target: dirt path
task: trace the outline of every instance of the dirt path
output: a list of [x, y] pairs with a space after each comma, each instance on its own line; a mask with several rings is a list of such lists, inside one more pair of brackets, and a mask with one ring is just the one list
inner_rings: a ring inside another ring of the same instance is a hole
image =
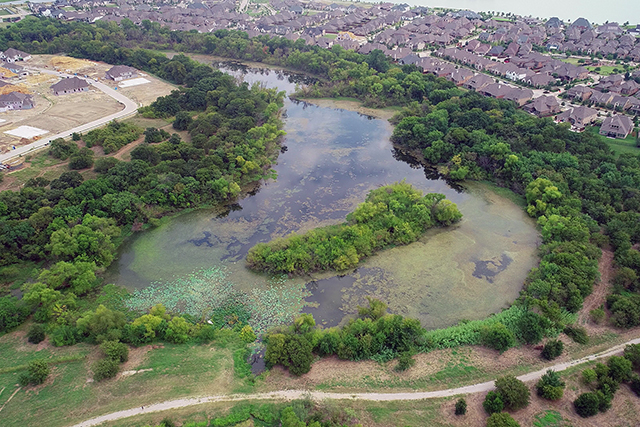
[[605, 303], [606, 296], [610, 293], [613, 277], [613, 259], [614, 255], [612, 251], [603, 249], [601, 258], [600, 258], [598, 266], [601, 278], [599, 282], [594, 288], [592, 293], [585, 298], [582, 309], [579, 314], [578, 321], [579, 324], [585, 324], [590, 322], [590, 311], [598, 308]]
[[[456, 388], [427, 392], [379, 393], [336, 393], [307, 390], [282, 390], [270, 392], [253, 394], [205, 396], [199, 397], [178, 399], [111, 413], [87, 420], [72, 427], [85, 427], [96, 426], [108, 421], [113, 421], [145, 413], [149, 413], [181, 408], [206, 403], [242, 401], [249, 400], [291, 400], [307, 398], [315, 400], [324, 400], [328, 399], [335, 400], [348, 399], [374, 401], [395, 401], [418, 400], [446, 397], [465, 394], [470, 394], [489, 391], [494, 389], [494, 380], [482, 383]], [[632, 340], [595, 354], [571, 361], [548, 366], [540, 370], [519, 376], [520, 380], [527, 382], [537, 380], [549, 369], [557, 371], [562, 371], [586, 362], [608, 357], [622, 352], [627, 344], [640, 344], [640, 337]]]

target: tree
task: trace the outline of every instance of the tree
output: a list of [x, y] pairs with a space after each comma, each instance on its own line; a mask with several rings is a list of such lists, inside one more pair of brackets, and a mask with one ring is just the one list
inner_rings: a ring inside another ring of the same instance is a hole
[[640, 369], [640, 344], [634, 344], [632, 345], [626, 345], [624, 352], [624, 357], [632, 362], [633, 368], [637, 370]]
[[181, 131], [187, 130], [189, 126], [193, 121], [191, 115], [186, 111], [181, 111], [176, 114], [175, 119], [172, 125], [174, 129]]
[[189, 340], [191, 331], [193, 326], [189, 323], [182, 317], [175, 316], [169, 321], [165, 337], [169, 341], [177, 344], [181, 344], [186, 342]]
[[588, 392], [580, 395], [574, 402], [574, 407], [579, 416], [585, 418], [590, 417], [596, 415], [599, 411], [600, 404], [600, 400], [597, 394], [593, 392]]
[[562, 398], [565, 384], [561, 379], [559, 374], [552, 370], [548, 370], [541, 378], [536, 385], [537, 392], [538, 396], [542, 397], [549, 400], [558, 400]]
[[112, 378], [116, 376], [119, 370], [119, 363], [113, 359], [105, 358], [106, 359], [101, 359], [94, 363], [91, 367], [93, 374], [93, 379], [96, 381], [103, 381], [101, 380]]
[[455, 407], [455, 415], [465, 415], [467, 410], [467, 404], [465, 398], [461, 398], [456, 402]]
[[487, 427], [520, 427], [520, 424], [515, 420], [507, 413], [493, 413], [487, 420]]
[[240, 337], [243, 341], [247, 343], [251, 343], [255, 341], [257, 337], [252, 328], [250, 325], [245, 325], [242, 329], [240, 333]]
[[632, 371], [633, 367], [631, 361], [624, 357], [618, 356], [612, 356], [607, 360], [607, 365], [609, 369], [609, 376], [617, 382], [627, 381]]
[[585, 384], [589, 385], [596, 381], [597, 377], [597, 376], [594, 370], [587, 368], [589, 369], [584, 369], [582, 372], [582, 379]]
[[481, 330], [481, 336], [483, 344], [502, 353], [515, 344], [515, 339], [512, 332], [503, 324], [498, 322], [486, 327]]
[[492, 414], [501, 412], [504, 408], [504, 403], [501, 396], [498, 392], [494, 391], [489, 391], [485, 398], [483, 402], [483, 407], [488, 414]]
[[545, 345], [541, 353], [542, 357], [547, 360], [552, 360], [556, 358], [562, 354], [564, 347], [563, 341], [558, 340], [549, 340]]
[[104, 305], [99, 305], [95, 311], [89, 311], [85, 313], [77, 320], [76, 325], [80, 332], [86, 336], [98, 342], [109, 340], [118, 340], [122, 335], [122, 330], [126, 323], [125, 317], [124, 313], [106, 308]]
[[395, 368], [395, 370], [400, 371], [404, 371], [408, 369], [414, 365], [415, 361], [412, 356], [413, 356], [412, 353], [407, 351], [408, 352], [403, 352], [399, 355], [398, 359], [398, 363]]
[[518, 323], [519, 336], [526, 344], [536, 344], [542, 340], [544, 333], [541, 323], [542, 319], [539, 315], [528, 310], [520, 319]]
[[101, 351], [107, 359], [110, 359], [120, 363], [126, 362], [128, 360], [129, 350], [126, 344], [116, 341], [104, 341], [100, 346]]
[[45, 331], [44, 327], [40, 324], [35, 323], [31, 327], [27, 335], [29, 343], [37, 344], [41, 342], [45, 339]]
[[525, 407], [529, 404], [530, 398], [530, 394], [529, 390], [525, 384], [514, 376], [503, 376], [495, 380], [496, 390], [500, 395], [504, 404], [505, 408], [512, 410], [517, 410]]
[[46, 360], [42, 359], [37, 359], [29, 362], [27, 369], [27, 373], [28, 383], [34, 385], [38, 385], [44, 383], [50, 372], [50, 369]]
[[77, 153], [70, 156], [69, 167], [70, 169], [75, 170], [86, 169], [92, 167], [94, 162], [93, 159], [93, 153], [90, 149], [85, 147]]
[[28, 308], [20, 301], [16, 298], [11, 296], [0, 297], [0, 333], [7, 331], [21, 324], [26, 319], [29, 314]]
[[299, 376], [309, 372], [313, 358], [312, 349], [312, 345], [304, 336], [298, 335], [289, 335], [287, 341], [285, 348], [288, 360], [285, 366], [288, 366], [290, 372], [294, 375]]

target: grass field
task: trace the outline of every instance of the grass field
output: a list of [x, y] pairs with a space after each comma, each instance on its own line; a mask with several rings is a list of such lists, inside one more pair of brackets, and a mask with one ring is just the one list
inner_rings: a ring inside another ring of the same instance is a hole
[[600, 128], [596, 126], [587, 127], [587, 131], [593, 134], [609, 145], [610, 148], [618, 155], [625, 153], [640, 155], [640, 147], [638, 147], [636, 141], [636, 137], [631, 135], [631, 134], [624, 139], [618, 139], [608, 138], [603, 136], [598, 133]]
[[[625, 70], [620, 66], [587, 66], [586, 68], [590, 71], [595, 72], [601, 75], [606, 76], [623, 72]], [[599, 68], [598, 72], [595, 68]], [[615, 68], [617, 71], [616, 73], [614, 70]]]
[[25, 335], [28, 325], [23, 325], [18, 331], [0, 337], [0, 354], [13, 356], [0, 358], [0, 390], [5, 389], [0, 396], [0, 407], [17, 390], [17, 378], [28, 362], [38, 358], [44, 358], [52, 364], [50, 376], [42, 386], [20, 389], [2, 411], [2, 426], [45, 425], [49, 427], [63, 426], [105, 413], [185, 396], [228, 393], [247, 391], [252, 385], [234, 374], [234, 364], [232, 355], [238, 344], [234, 341], [216, 343], [209, 345], [158, 345], [153, 349], [149, 346], [131, 350], [129, 361], [121, 366], [121, 371], [150, 369], [145, 372], [96, 383], [91, 380], [90, 365], [100, 357], [98, 347], [86, 343], [68, 347], [55, 348], [43, 343], [36, 346], [27, 342]]

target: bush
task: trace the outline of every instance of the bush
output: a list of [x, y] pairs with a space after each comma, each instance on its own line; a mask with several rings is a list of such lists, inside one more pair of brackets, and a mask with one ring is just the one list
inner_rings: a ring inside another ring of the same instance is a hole
[[179, 130], [187, 130], [189, 126], [193, 121], [192, 117], [187, 111], [181, 111], [176, 114], [175, 119], [172, 125], [174, 129]]
[[504, 404], [505, 408], [512, 410], [517, 410], [525, 407], [529, 404], [530, 398], [530, 391], [524, 383], [513, 376], [506, 376], [496, 379], [495, 383], [497, 391], [500, 395]]
[[107, 171], [115, 166], [119, 163], [119, 160], [113, 157], [102, 157], [95, 160], [94, 166], [94, 171], [98, 173], [106, 173]]
[[560, 400], [563, 396], [563, 392], [565, 387], [565, 383], [560, 379], [560, 375], [556, 372], [552, 370], [548, 370], [541, 378], [536, 385], [537, 392], [538, 396], [542, 397], [549, 400]]
[[114, 361], [118, 363], [122, 363], [127, 361], [128, 359], [129, 350], [126, 344], [116, 341], [105, 341], [99, 346], [106, 358]]
[[612, 356], [607, 360], [607, 365], [609, 368], [609, 376], [617, 382], [622, 382], [628, 380], [633, 368], [632, 362], [624, 357], [618, 356]]
[[408, 369], [414, 365], [415, 361], [411, 352], [404, 352], [399, 355], [398, 359], [398, 363], [395, 368], [396, 371], [404, 371]]
[[564, 347], [563, 341], [558, 340], [549, 340], [545, 345], [541, 353], [542, 357], [547, 360], [552, 360], [556, 358], [562, 354]]
[[483, 407], [488, 414], [492, 414], [501, 412], [504, 408], [504, 403], [500, 394], [495, 391], [490, 391], [486, 396], [483, 402]]
[[487, 427], [518, 427], [521, 425], [517, 421], [512, 418], [508, 413], [493, 413], [487, 420]]
[[586, 369], [582, 371], [582, 379], [585, 384], [589, 385], [596, 381], [597, 377], [596, 372], [592, 369]]
[[590, 316], [593, 322], [597, 324], [601, 324], [603, 321], [605, 317], [605, 312], [602, 308], [598, 308], [590, 311]]
[[251, 343], [255, 341], [257, 337], [252, 328], [250, 325], [245, 325], [242, 329], [240, 333], [240, 337], [243, 341], [247, 343]]
[[630, 383], [630, 387], [633, 392], [638, 396], [640, 397], [640, 377], [637, 373], [632, 373], [631, 376]]
[[589, 338], [585, 328], [580, 326], [574, 325], [567, 325], [564, 330], [564, 333], [570, 337], [574, 342], [581, 344], [588, 344]]
[[528, 311], [525, 315], [521, 317], [518, 323], [518, 338], [527, 344], [536, 344], [541, 341], [544, 335], [544, 331], [542, 325], [542, 320], [540, 316], [534, 312]]
[[483, 344], [488, 347], [496, 350], [502, 353], [511, 347], [515, 345], [515, 339], [513, 333], [503, 324], [498, 322], [488, 326], [485, 326], [481, 331], [481, 335]]
[[465, 415], [467, 410], [467, 404], [465, 398], [461, 398], [456, 402], [455, 407], [455, 415]]
[[600, 400], [597, 394], [592, 392], [588, 392], [580, 395], [574, 402], [574, 407], [579, 416], [585, 418], [590, 417], [596, 415], [599, 411], [600, 404]]
[[30, 361], [27, 368], [27, 373], [28, 379], [30, 384], [37, 385], [44, 383], [50, 372], [48, 364], [45, 360], [41, 359]]
[[76, 344], [78, 336], [78, 330], [70, 326], [65, 325], [61, 325], [52, 331], [50, 335], [50, 340], [54, 346], [58, 347], [63, 346], [70, 346]]
[[640, 369], [640, 344], [633, 345], [626, 345], [624, 352], [624, 357], [631, 361], [634, 369]]
[[40, 324], [35, 324], [33, 325], [32, 325], [28, 332], [27, 336], [30, 343], [37, 344], [41, 342], [45, 339], [45, 331], [44, 327]]
[[96, 381], [103, 381], [101, 380], [112, 378], [116, 376], [119, 370], [119, 365], [117, 361], [110, 359], [105, 358], [97, 361], [93, 364], [91, 368], [93, 372], [93, 379]]
[[12, 296], [0, 297], [0, 333], [8, 331], [21, 324], [26, 319], [30, 312], [23, 302]]
[[93, 157], [93, 152], [87, 148], [83, 148], [80, 152], [71, 156], [69, 163], [69, 168], [73, 170], [77, 170], [91, 168], [94, 162]]

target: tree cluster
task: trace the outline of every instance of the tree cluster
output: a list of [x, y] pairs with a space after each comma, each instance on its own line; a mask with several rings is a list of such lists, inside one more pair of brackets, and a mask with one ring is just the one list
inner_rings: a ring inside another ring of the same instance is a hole
[[272, 273], [292, 273], [296, 274], [333, 269], [339, 271], [355, 267], [360, 260], [386, 247], [413, 243], [427, 230], [435, 226], [446, 226], [458, 221], [462, 216], [455, 205], [440, 194], [430, 194], [424, 195], [405, 182], [400, 182], [373, 190], [368, 194], [366, 200], [347, 216], [347, 222], [340, 225], [318, 228], [301, 235], [296, 234], [267, 243], [261, 243], [251, 248], [247, 256], [247, 262], [251, 268]]

